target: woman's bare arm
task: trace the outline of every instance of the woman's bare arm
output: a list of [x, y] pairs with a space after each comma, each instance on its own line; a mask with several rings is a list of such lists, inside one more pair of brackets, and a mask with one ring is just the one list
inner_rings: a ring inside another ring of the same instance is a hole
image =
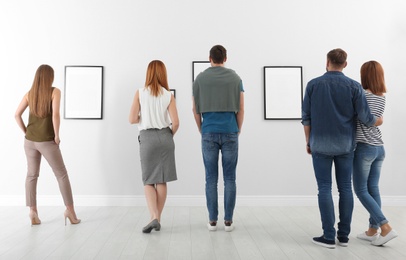
[[178, 115], [175, 98], [173, 97], [175, 96], [171, 95], [171, 100], [168, 109], [169, 114], [172, 124], [172, 132], [174, 136], [179, 127], [179, 120]]
[[15, 119], [17, 123], [20, 128], [24, 133], [25, 135], [26, 131], [26, 126], [22, 118], [22, 115], [28, 106], [28, 92], [23, 98], [20, 103], [15, 113]]
[[55, 136], [54, 140], [56, 144], [59, 144], [60, 142], [59, 130], [60, 128], [60, 106], [61, 92], [58, 88], [54, 88], [52, 95], [52, 115], [53, 125]]
[[139, 94], [139, 90], [137, 90], [134, 97], [132, 105], [130, 110], [129, 119], [130, 124], [135, 124], [139, 123], [140, 119], [140, 109]]

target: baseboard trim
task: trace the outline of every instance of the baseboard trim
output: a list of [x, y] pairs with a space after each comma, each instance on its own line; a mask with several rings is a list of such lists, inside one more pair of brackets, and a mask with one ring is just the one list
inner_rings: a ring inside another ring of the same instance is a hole
[[[317, 206], [317, 196], [237, 196], [237, 206], [265, 206]], [[145, 196], [111, 196], [101, 195], [89, 196], [79, 195], [74, 197], [76, 207], [77, 206], [146, 206]], [[173, 196], [169, 195], [166, 202], [166, 206], [205, 206], [206, 204], [205, 196]], [[0, 196], [0, 206], [25, 206], [25, 196]], [[406, 206], [406, 196], [381, 196], [383, 206]], [[63, 205], [62, 197], [54, 195], [56, 196], [38, 196], [38, 205], [45, 206], [59, 206]], [[358, 199], [354, 196], [354, 201], [355, 205], [361, 205]], [[223, 197], [219, 196], [219, 204], [222, 205]], [[335, 203], [337, 203], [338, 197], [334, 196]]]

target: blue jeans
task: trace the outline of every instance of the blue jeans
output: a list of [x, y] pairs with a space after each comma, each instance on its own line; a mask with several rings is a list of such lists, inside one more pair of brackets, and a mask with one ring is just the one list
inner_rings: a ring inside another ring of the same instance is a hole
[[219, 153], [221, 149], [222, 162], [224, 185], [224, 207], [225, 213], [224, 220], [228, 221], [232, 221], [236, 200], [236, 169], [238, 158], [238, 133], [204, 133], [202, 136], [202, 151], [205, 168], [206, 178], [206, 199], [209, 216], [210, 221], [218, 221], [218, 171]]
[[358, 143], [355, 152], [353, 170], [354, 171], [353, 175], [354, 189], [360, 201], [370, 214], [370, 220], [369, 218], [370, 227], [377, 229], [382, 225], [388, 223], [388, 222], [381, 210], [381, 201], [379, 189], [379, 181], [382, 164], [385, 157], [385, 151], [383, 146], [375, 146], [362, 143]]
[[346, 154], [332, 156], [313, 152], [312, 155], [314, 169], [318, 187], [318, 201], [322, 224], [323, 234], [324, 238], [330, 240], [335, 240], [335, 218], [334, 205], [332, 195], [332, 167], [333, 161], [335, 166], [335, 175], [339, 196], [339, 219], [337, 235], [339, 237], [348, 237], [350, 230], [350, 226], [352, 218], [353, 206], [353, 200], [352, 185], [351, 181], [352, 177], [352, 169], [354, 154], [354, 152]]

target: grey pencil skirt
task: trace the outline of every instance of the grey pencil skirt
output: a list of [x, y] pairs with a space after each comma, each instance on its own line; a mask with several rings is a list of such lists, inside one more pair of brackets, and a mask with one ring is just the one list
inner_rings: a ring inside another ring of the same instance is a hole
[[144, 185], [163, 183], [177, 180], [176, 166], [175, 163], [175, 146], [172, 132], [170, 128], [165, 128], [163, 129], [149, 129], [140, 131], [139, 136], [140, 157], [142, 173], [142, 178]]

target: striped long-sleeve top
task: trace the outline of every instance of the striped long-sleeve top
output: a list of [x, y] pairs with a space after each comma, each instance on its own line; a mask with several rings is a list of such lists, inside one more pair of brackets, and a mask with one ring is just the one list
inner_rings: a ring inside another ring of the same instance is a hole
[[[382, 139], [382, 135], [380, 130], [377, 126], [373, 126], [369, 127], [364, 124], [358, 120], [357, 123], [357, 127], [356, 142], [367, 143], [367, 144], [379, 146], [384, 144]], [[385, 96], [378, 96], [371, 93], [372, 92], [365, 91], [366, 98], [370, 109], [371, 113], [377, 117], [381, 117], [383, 115], [385, 108], [386, 100]]]

